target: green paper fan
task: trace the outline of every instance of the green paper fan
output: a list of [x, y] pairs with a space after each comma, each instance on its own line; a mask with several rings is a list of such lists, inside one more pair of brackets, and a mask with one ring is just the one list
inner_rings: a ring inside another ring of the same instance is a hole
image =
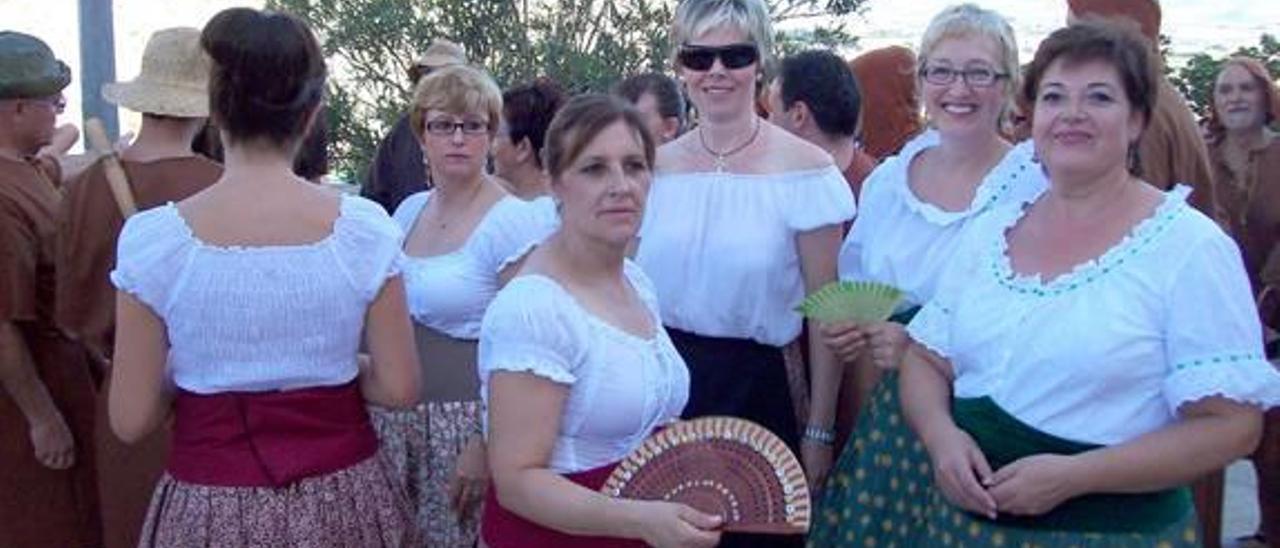
[[848, 321], [865, 322], [874, 322], [887, 320], [892, 314], [903, 297], [902, 291], [890, 285], [874, 282], [837, 281], [828, 284], [808, 296], [795, 310], [809, 318], [824, 322]]

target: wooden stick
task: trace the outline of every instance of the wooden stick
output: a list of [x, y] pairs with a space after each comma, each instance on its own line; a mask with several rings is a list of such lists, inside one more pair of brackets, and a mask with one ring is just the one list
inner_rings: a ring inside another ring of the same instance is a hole
[[85, 130], [88, 141], [95, 152], [99, 153], [104, 164], [104, 171], [113, 196], [122, 216], [126, 219], [137, 212], [135, 200], [126, 175], [105, 132], [102, 122], [97, 118], [90, 118], [85, 125]]

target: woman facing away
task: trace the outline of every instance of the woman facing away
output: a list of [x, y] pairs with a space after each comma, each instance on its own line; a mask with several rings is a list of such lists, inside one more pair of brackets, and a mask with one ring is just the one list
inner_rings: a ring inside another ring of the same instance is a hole
[[1022, 94], [1034, 108], [1032, 136], [1049, 180], [1048, 189], [1030, 204], [1010, 204], [984, 214], [966, 234], [936, 293], [907, 328], [917, 342], [902, 368], [903, 411], [931, 455], [937, 489], [927, 512], [927, 541], [982, 546], [1196, 546], [1199, 541], [1187, 483], [1252, 451], [1260, 435], [1262, 410], [1280, 403], [1280, 374], [1263, 358], [1260, 327], [1238, 248], [1216, 223], [1186, 204], [1187, 186], [1162, 193], [1132, 174], [1132, 153], [1152, 112], [1158, 73], [1142, 40], [1124, 29], [1088, 21], [1061, 29], [1042, 42], [1030, 67]]
[[516, 276], [499, 292], [483, 318], [478, 364], [488, 411], [487, 429], [493, 484], [483, 512], [481, 542], [490, 548], [710, 547], [718, 543], [720, 519], [677, 503], [607, 498], [599, 490], [615, 466], [655, 430], [677, 419], [688, 398], [689, 372], [660, 323], [654, 289], [645, 274], [626, 257], [644, 216], [654, 154], [653, 140], [636, 110], [618, 98], [587, 94], [570, 100], [554, 119], [548, 131], [543, 159], [561, 215], [561, 226], [526, 258]]
[[[204, 546], [236, 538], [245, 544], [332, 546], [412, 546], [419, 542], [406, 498], [382, 461], [364, 403], [408, 408], [418, 401], [420, 380], [401, 274], [400, 230], [374, 202], [325, 191], [291, 173], [293, 155], [316, 116], [323, 93], [326, 72], [318, 43], [302, 21], [285, 14], [236, 7], [217, 14], [202, 31], [201, 45], [211, 58], [210, 115], [221, 129], [226, 151], [225, 173], [214, 185], [178, 203], [147, 210], [130, 218], [122, 231], [113, 283], [118, 287], [117, 332], [109, 407], [112, 429], [125, 441], [138, 440], [172, 416], [172, 444], [168, 470], [157, 486], [141, 540], [142, 546]], [[365, 332], [373, 360], [361, 366], [356, 353]]]

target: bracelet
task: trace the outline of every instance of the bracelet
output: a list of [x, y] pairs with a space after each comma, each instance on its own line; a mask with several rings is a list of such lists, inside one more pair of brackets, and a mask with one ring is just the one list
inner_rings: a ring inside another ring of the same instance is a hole
[[824, 428], [812, 425], [807, 425], [803, 433], [803, 438], [826, 445], [830, 446], [834, 445], [836, 437], [836, 432], [834, 428]]

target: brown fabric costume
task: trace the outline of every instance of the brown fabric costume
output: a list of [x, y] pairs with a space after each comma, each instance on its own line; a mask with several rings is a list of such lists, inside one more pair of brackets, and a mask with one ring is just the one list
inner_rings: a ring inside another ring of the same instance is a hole
[[[116, 290], [109, 280], [109, 274], [116, 264], [116, 241], [124, 223], [107, 181], [103, 161], [98, 161], [68, 185], [59, 222], [60, 242], [57, 266], [57, 317], [60, 325], [81, 340], [100, 364], [105, 366], [113, 351]], [[126, 446], [110, 430], [107, 412], [108, 385], [104, 381], [97, 397], [96, 441], [105, 546], [109, 548], [131, 548], [137, 545], [155, 485], [164, 471], [169, 449], [169, 429], [161, 428], [137, 443]], [[220, 166], [202, 157], [191, 156], [144, 162], [121, 161], [140, 211], [185, 198], [213, 184], [223, 172]]]
[[102, 542], [96, 482], [93, 436], [94, 408], [92, 379], [83, 349], [57, 327], [54, 319], [56, 215], [62, 196], [54, 181], [60, 180], [60, 172], [52, 160], [23, 162], [0, 157], [0, 320], [16, 323], [29, 351], [37, 373], [69, 428], [75, 442], [75, 464], [67, 470], [48, 469], [35, 459], [26, 418], [6, 391], [0, 391], [0, 547], [97, 546]]
[[862, 104], [860, 116], [860, 140], [864, 152], [877, 161], [897, 153], [904, 144], [923, 129], [923, 121], [919, 113], [919, 104], [916, 87], [915, 56], [910, 49], [900, 46], [892, 46], [869, 51], [851, 60], [849, 64], [857, 79], [862, 96]]

